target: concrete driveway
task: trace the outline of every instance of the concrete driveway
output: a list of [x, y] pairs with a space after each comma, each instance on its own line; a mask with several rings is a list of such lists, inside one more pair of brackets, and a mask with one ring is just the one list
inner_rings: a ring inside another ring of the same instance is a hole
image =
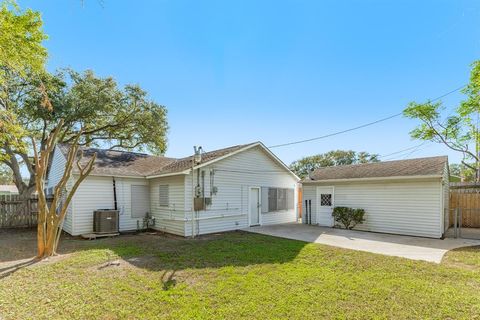
[[445, 240], [406, 236], [384, 234], [369, 232], [345, 230], [294, 223], [265, 226], [259, 226], [246, 229], [246, 231], [285, 238], [308, 242], [317, 243], [343, 248], [400, 257], [417, 260], [422, 260], [436, 263], [440, 263], [445, 253], [450, 250], [462, 247], [480, 245], [480, 240], [473, 240], [446, 238]]

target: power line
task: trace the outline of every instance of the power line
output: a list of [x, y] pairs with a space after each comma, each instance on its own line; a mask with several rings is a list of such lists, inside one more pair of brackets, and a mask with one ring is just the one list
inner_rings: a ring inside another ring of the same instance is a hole
[[[402, 159], [406, 159], [407, 158], [411, 155], [420, 151], [424, 150], [433, 146], [433, 144], [429, 144], [425, 146], [423, 145], [425, 144], [421, 144], [411, 148], [410, 150], [406, 150], [402, 153], [400, 153], [392, 157], [386, 158], [388, 159], [382, 159], [385, 161], [390, 161]], [[429, 142], [424, 142], [427, 143]]]
[[426, 141], [422, 143], [405, 149], [394, 152], [389, 154], [383, 155], [378, 156], [378, 158], [383, 158], [398, 154], [407, 151], [418, 148], [429, 142], [427, 141]]
[[326, 138], [344, 133], [360, 129], [381, 122], [394, 118], [401, 115], [403, 113], [400, 113], [384, 118], [365, 124], [352, 128], [332, 133], [322, 136], [303, 140], [281, 144], [268, 147], [270, 148], [275, 148], [280, 147], [309, 142]]
[[[403, 114], [403, 112], [401, 112], [372, 122], [371, 122], [355, 127], [340, 131], [313, 138], [296, 141], [280, 144], [269, 146], [269, 148], [275, 148], [287, 146], [304, 143], [322, 139], [330, 137], [349, 132], [363, 128], [382, 122], [386, 121], [399, 116]], [[435, 98], [431, 100], [427, 100], [430, 102], [434, 102], [460, 90], [466, 86], [465, 84], [455, 89]]]

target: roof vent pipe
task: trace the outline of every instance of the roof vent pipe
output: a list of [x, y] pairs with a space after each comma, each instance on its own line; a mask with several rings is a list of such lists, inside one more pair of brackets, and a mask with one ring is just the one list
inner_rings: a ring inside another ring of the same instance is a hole
[[202, 152], [203, 150], [201, 146], [194, 146], [194, 160], [195, 164], [197, 164], [201, 163], [202, 159]]
[[313, 178], [313, 174], [314, 170], [313, 166], [311, 167], [310, 167], [306, 170], [308, 170], [308, 179], [310, 180], [314, 180]]

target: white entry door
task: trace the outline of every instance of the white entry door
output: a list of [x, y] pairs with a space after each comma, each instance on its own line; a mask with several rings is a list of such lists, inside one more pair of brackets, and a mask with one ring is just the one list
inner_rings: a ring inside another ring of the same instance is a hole
[[318, 225], [332, 227], [334, 224], [334, 220], [332, 216], [332, 213], [334, 205], [334, 187], [326, 186], [327, 187], [318, 187], [316, 192], [317, 196], [317, 210], [316, 221]]
[[249, 216], [250, 226], [260, 225], [260, 189], [258, 188], [250, 188], [249, 201]]

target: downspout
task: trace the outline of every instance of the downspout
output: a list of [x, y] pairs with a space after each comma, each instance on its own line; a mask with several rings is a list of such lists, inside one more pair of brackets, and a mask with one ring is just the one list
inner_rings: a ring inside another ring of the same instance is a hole
[[[194, 146], [194, 154], [192, 157], [192, 172], [191, 170], [192, 176], [192, 238], [196, 237], [195, 236], [195, 220], [196, 216], [195, 207], [195, 190], [194, 181], [195, 165], [201, 163], [202, 158], [201, 151], [202, 153], [202, 148], [200, 145], [197, 149], [197, 146]], [[199, 176], [197, 176], [197, 179], [199, 179]]]
[[192, 185], [192, 211], [191, 222], [192, 234], [192, 238], [196, 237], [195, 236], [194, 230], [194, 226], [195, 210], [194, 212], [195, 204], [195, 196], [194, 177], [194, 171], [195, 161], [192, 157], [192, 171], [191, 169], [192, 179], [191, 183]]
[[113, 181], [112, 180], [113, 184], [113, 189], [114, 205], [114, 210], [118, 210], [117, 197], [116, 188], [116, 184], [115, 177], [112, 177]]

